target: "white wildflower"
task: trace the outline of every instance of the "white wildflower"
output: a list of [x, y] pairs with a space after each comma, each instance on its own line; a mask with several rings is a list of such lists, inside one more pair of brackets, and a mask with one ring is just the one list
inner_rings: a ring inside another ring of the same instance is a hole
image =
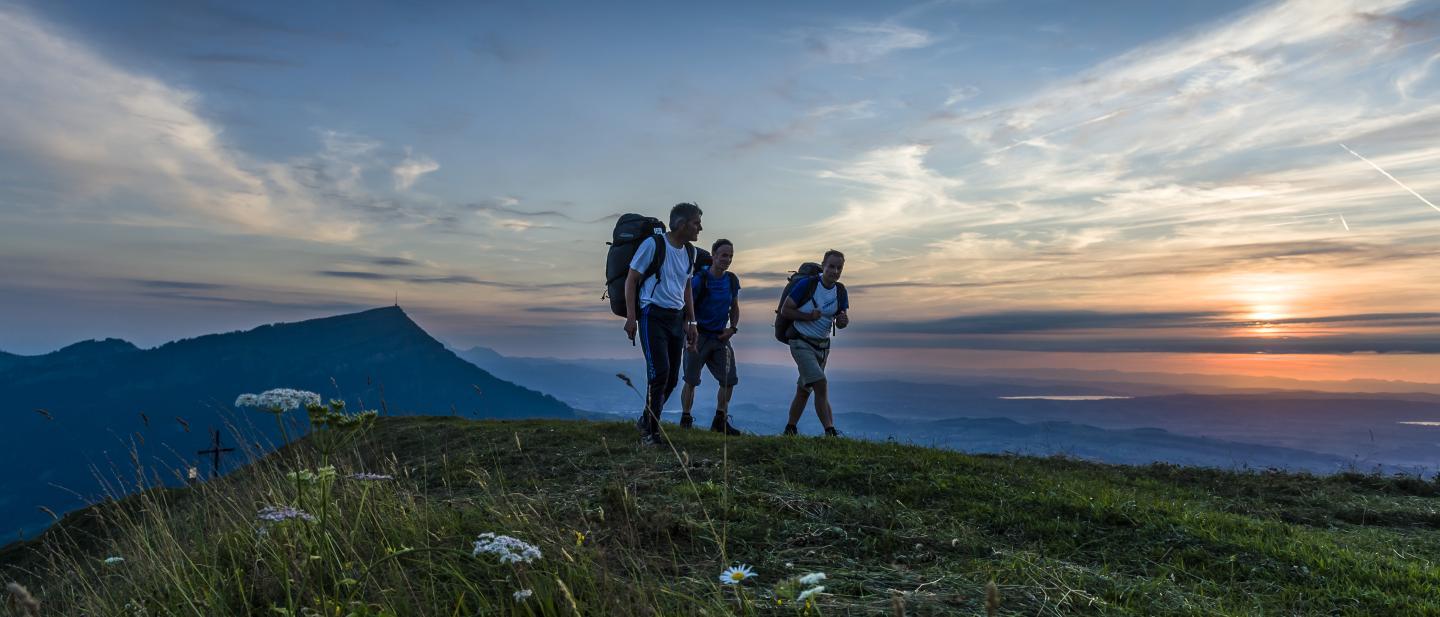
[[393, 480], [393, 476], [384, 474], [366, 473], [356, 473], [349, 476], [350, 479], [364, 481], [378, 481]]
[[253, 407], [269, 411], [287, 411], [311, 405], [319, 405], [321, 401], [320, 395], [309, 391], [281, 388], [266, 391], [258, 395], [252, 394], [242, 394], [236, 399], [235, 406], [240, 407]]
[[808, 574], [798, 578], [798, 583], [803, 586], [812, 586], [816, 585], [827, 578], [823, 572], [817, 572], [815, 573]]
[[755, 576], [754, 572], [750, 566], [743, 564], [725, 569], [719, 576], [720, 581], [724, 584], [735, 585]]
[[815, 596], [823, 593], [825, 586], [816, 586], [800, 593], [795, 601], [804, 603], [809, 602]]
[[473, 555], [478, 557], [483, 554], [495, 555], [503, 563], [529, 563], [541, 558], [541, 551], [535, 546], [513, 537], [488, 532], [479, 535], [474, 544]]
[[106, 558], [102, 562], [107, 565], [115, 565], [123, 562], [126, 560], [122, 557], [116, 556]]
[[291, 520], [304, 520], [308, 522], [312, 522], [316, 520], [314, 516], [302, 510], [287, 506], [268, 506], [257, 512], [257, 517], [262, 521], [279, 523]]
[[523, 602], [529, 598], [533, 595], [533, 590], [529, 589], [523, 589], [513, 593], [513, 597], [516, 602]]

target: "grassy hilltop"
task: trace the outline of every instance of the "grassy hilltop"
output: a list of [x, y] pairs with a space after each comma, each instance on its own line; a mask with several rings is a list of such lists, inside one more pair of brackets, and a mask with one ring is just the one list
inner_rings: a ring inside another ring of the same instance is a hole
[[[485, 421], [412, 417], [385, 418], [330, 459], [335, 475], [320, 466], [314, 435], [228, 477], [188, 488], [155, 489], [73, 514], [36, 541], [0, 551], [0, 569], [39, 599], [42, 615], [69, 615], [986, 615], [986, 582], [995, 582], [1001, 615], [1440, 615], [1440, 487], [1428, 480], [1350, 475], [1323, 478], [1275, 473], [1236, 473], [1165, 466], [1130, 468], [1055, 459], [972, 455], [893, 444], [807, 438], [739, 437], [671, 430], [676, 450], [638, 448], [631, 424], [564, 421]], [[539, 559], [505, 564], [494, 554], [471, 554], [479, 533], [509, 535], [539, 548]], [[263, 507], [295, 505], [316, 519], [265, 524], [256, 515]], [[724, 568], [741, 563], [752, 566], [756, 576], [732, 587], [717, 580]], [[823, 571], [823, 589], [800, 601], [796, 577]], [[358, 472], [392, 475], [393, 479], [351, 479]]]

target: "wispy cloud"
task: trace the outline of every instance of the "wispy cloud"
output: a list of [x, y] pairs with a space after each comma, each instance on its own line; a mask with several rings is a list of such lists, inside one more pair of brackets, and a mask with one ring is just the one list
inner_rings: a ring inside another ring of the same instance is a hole
[[392, 171], [395, 181], [395, 187], [399, 190], [408, 190], [422, 176], [440, 169], [440, 165], [430, 158], [422, 155], [415, 155], [410, 149], [406, 147], [405, 158]]
[[852, 25], [808, 33], [803, 36], [803, 43], [810, 52], [830, 62], [845, 64], [856, 64], [874, 61], [898, 51], [923, 48], [934, 44], [934, 38], [926, 31], [891, 23]]

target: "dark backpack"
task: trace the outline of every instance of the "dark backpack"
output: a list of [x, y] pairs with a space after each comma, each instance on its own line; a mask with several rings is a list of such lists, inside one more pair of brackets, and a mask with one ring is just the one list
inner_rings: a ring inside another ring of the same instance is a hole
[[[658, 276], [665, 259], [668, 243], [663, 236], [666, 230], [664, 223], [656, 218], [630, 213], [621, 216], [616, 222], [607, 255], [606, 274], [606, 289], [601, 299], [609, 298], [612, 311], [616, 316], [627, 317], [627, 308], [625, 298], [625, 285], [634, 255], [641, 243], [653, 238], [657, 242], [655, 254], [642, 280]], [[694, 264], [696, 247], [687, 243], [686, 248], [690, 261]]]
[[[784, 317], [781, 311], [787, 298], [793, 292], [795, 285], [809, 278], [817, 278], [823, 270], [819, 264], [811, 262], [806, 262], [790, 275], [777, 304], [776, 315], [774, 323], [775, 337], [779, 342], [788, 344], [791, 337], [790, 333], [793, 321]], [[813, 285], [806, 296], [806, 301], [814, 294]], [[804, 303], [797, 303], [798, 306]]]

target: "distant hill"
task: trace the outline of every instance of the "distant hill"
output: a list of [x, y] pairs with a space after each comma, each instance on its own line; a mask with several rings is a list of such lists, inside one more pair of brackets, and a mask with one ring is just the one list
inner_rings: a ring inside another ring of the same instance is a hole
[[[1431, 466], [1422, 440], [1433, 430], [1397, 424], [1394, 419], [1440, 419], [1440, 407], [1407, 401], [1356, 399], [1288, 401], [1276, 395], [1228, 396], [1175, 395], [1093, 401], [1009, 400], [1002, 398], [1051, 394], [1111, 396], [1134, 391], [1109, 389], [1111, 385], [1055, 384], [1026, 379], [1013, 383], [995, 375], [983, 380], [963, 376], [948, 383], [922, 383], [838, 373], [831, 386], [838, 428], [852, 436], [976, 452], [1042, 455], [1057, 454], [1112, 463], [1145, 465], [1155, 461], [1220, 468], [1278, 468], [1328, 473], [1352, 468], [1397, 470]], [[579, 408], [633, 416], [638, 398], [615, 378], [616, 371], [633, 371], [639, 362], [619, 360], [565, 360], [505, 356], [487, 348], [477, 347], [456, 353], [499, 376], [547, 392]], [[746, 363], [730, 407], [735, 424], [746, 431], [775, 435], [783, 429], [794, 381], [793, 368]], [[696, 397], [695, 412], [703, 425], [713, 411], [713, 381], [706, 374]], [[817, 433], [821, 429], [808, 409], [799, 426], [802, 433]], [[666, 419], [677, 419], [678, 394], [667, 404]]]
[[356, 313], [182, 340], [144, 351], [122, 340], [85, 341], [42, 356], [0, 356], [0, 385], [7, 424], [0, 436], [0, 461], [9, 469], [27, 471], [0, 476], [0, 534], [13, 535], [18, 528], [45, 525], [50, 519], [38, 506], [64, 511], [82, 503], [57, 485], [89, 496], [97, 486], [89, 467], [129, 469], [130, 444], [138, 446], [141, 459], [160, 459], [173, 466], [177, 457], [192, 461], [195, 451], [207, 445], [209, 431], [233, 419], [247, 434], [271, 443], [279, 431], [269, 414], [232, 408], [236, 396], [281, 387], [304, 389], [347, 401], [351, 408], [383, 409], [387, 415], [424, 414], [493, 418], [574, 417], [573, 409], [554, 398], [504, 381], [454, 355], [410, 319], [399, 306]]

